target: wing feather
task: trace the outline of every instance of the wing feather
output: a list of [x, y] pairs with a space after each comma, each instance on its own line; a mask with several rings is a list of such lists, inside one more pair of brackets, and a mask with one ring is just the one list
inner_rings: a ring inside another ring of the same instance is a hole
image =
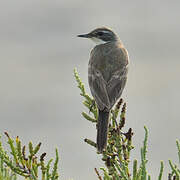
[[105, 108], [109, 109], [110, 105], [110, 103], [107, 91], [107, 83], [104, 79], [102, 75], [98, 70], [89, 68], [89, 74], [88, 76], [90, 89], [93, 96], [97, 104], [99, 109], [102, 110], [106, 109]]
[[122, 71], [117, 71], [112, 77], [108, 83], [106, 87], [108, 94], [109, 99], [111, 106], [112, 107], [120, 97], [122, 93], [126, 83], [127, 79], [127, 70], [128, 72], [127, 68], [123, 68], [123, 69], [120, 70]]

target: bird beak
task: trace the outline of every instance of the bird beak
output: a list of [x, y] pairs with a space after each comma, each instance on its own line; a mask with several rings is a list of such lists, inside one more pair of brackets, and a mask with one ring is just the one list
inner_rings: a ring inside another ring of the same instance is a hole
[[76, 36], [78, 37], [87, 38], [91, 38], [91, 35], [89, 34], [83, 34], [81, 35]]

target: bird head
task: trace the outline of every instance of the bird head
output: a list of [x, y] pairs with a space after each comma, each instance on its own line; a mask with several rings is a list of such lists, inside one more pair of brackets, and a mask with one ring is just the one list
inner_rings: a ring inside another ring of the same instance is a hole
[[81, 37], [90, 39], [97, 44], [103, 44], [107, 42], [110, 42], [118, 40], [118, 38], [116, 34], [110, 29], [106, 27], [100, 27], [102, 28], [97, 28], [90, 32], [91, 33], [86, 34], [78, 35], [78, 37]]

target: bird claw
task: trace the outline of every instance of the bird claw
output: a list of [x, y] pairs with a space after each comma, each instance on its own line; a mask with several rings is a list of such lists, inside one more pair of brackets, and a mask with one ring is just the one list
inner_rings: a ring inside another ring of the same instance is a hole
[[89, 109], [89, 115], [90, 113], [91, 111], [92, 113], [92, 110], [95, 105], [95, 100], [92, 100], [92, 103]]

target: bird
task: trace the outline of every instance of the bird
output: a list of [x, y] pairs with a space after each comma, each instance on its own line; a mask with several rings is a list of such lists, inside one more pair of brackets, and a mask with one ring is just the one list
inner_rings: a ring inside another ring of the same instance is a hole
[[98, 27], [90, 32], [90, 33], [78, 35], [78, 37], [86, 38], [91, 40], [95, 43], [95, 47], [91, 50], [89, 62], [88, 67], [88, 81], [91, 93], [97, 105], [98, 109], [97, 132], [96, 146], [99, 153], [101, 153], [106, 150], [107, 143], [109, 122], [111, 109], [121, 96], [124, 88], [127, 81], [127, 77], [129, 60], [128, 52], [121, 41], [117, 34], [113, 32], [114, 31], [107, 27]]

